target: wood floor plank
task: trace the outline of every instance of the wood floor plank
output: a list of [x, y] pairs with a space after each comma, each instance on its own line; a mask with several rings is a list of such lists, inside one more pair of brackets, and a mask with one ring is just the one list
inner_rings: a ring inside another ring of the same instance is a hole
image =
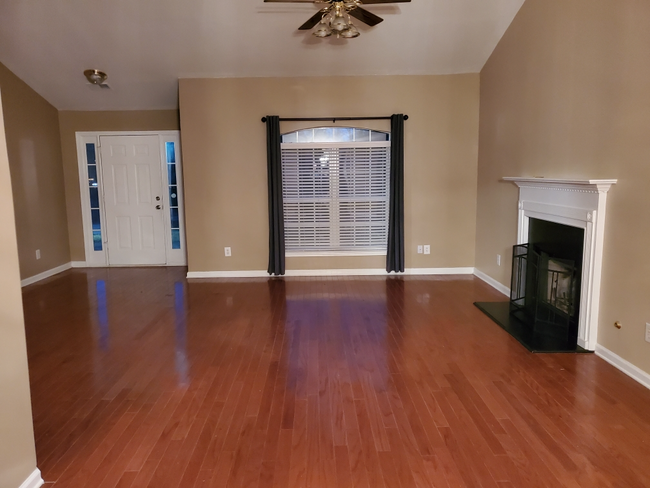
[[184, 268], [71, 269], [37, 286], [23, 288], [37, 463], [49, 485], [55, 488], [345, 488], [580, 488], [584, 486], [640, 488], [650, 486], [650, 392], [593, 355], [531, 354], [472, 305], [476, 301], [502, 301], [502, 295], [472, 276], [416, 276], [186, 280]]

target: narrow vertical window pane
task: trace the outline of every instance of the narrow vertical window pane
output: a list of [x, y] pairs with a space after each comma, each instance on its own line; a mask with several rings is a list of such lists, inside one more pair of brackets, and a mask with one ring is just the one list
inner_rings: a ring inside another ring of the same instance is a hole
[[168, 164], [168, 172], [169, 184], [171, 185], [175, 185], [177, 184], [176, 165], [174, 164]]
[[97, 231], [99, 232], [101, 231], [100, 218], [100, 210], [98, 209], [94, 209], [92, 210], [91, 211], [91, 215], [92, 225], [93, 231]]
[[180, 241], [180, 230], [178, 229], [172, 229], [171, 234], [172, 232], [172, 249], [179, 249], [181, 248]]
[[178, 208], [172, 208], [170, 209], [171, 221], [171, 225], [172, 229], [178, 229], [179, 227], [179, 212]]
[[176, 162], [175, 153], [175, 143], [173, 142], [166, 142], [166, 149], [167, 163], [169, 164], [174, 163]]
[[93, 231], [93, 247], [94, 251], [102, 251], [102, 243], [101, 232], [99, 231]]
[[98, 209], [99, 207], [99, 197], [98, 188], [96, 187], [92, 187], [89, 189], [90, 195], [90, 203], [91, 209]]
[[87, 145], [86, 143], [87, 163], [89, 165], [95, 165], [96, 163], [96, 159], [95, 144], [91, 143], [88, 143]]
[[178, 201], [177, 186], [170, 186], [170, 206], [173, 207], [178, 207]]
[[97, 187], [98, 185], [97, 172], [97, 166], [93, 165], [89, 165], [88, 168], [88, 176], [89, 186], [92, 187]]

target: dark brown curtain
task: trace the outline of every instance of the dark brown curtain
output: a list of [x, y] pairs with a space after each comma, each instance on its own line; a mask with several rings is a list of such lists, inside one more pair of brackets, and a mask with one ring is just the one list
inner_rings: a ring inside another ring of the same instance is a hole
[[391, 157], [389, 211], [389, 223], [386, 268], [387, 272], [404, 272], [405, 266], [404, 261], [404, 114], [393, 114], [391, 118]]
[[273, 275], [285, 275], [285, 251], [284, 228], [282, 182], [281, 153], [280, 145], [281, 141], [279, 116], [266, 116], [267, 138], [267, 156], [268, 190], [269, 232], [269, 257], [268, 274]]

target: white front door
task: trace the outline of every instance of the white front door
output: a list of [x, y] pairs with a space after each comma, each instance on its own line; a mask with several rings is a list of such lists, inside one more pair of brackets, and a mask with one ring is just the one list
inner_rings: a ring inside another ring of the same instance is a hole
[[147, 265], [166, 264], [166, 253], [160, 147], [159, 137], [155, 135], [147, 136], [100, 136], [100, 143], [106, 224], [108, 256], [109, 265]]

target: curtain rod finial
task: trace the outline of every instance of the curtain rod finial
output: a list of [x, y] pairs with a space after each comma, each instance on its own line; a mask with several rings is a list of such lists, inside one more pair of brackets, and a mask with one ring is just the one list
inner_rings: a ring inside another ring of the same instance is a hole
[[405, 121], [409, 119], [409, 116], [408, 115], [404, 115], [404, 119]]
[[261, 121], [264, 123], [266, 123], [267, 119], [266, 117], [262, 117]]

